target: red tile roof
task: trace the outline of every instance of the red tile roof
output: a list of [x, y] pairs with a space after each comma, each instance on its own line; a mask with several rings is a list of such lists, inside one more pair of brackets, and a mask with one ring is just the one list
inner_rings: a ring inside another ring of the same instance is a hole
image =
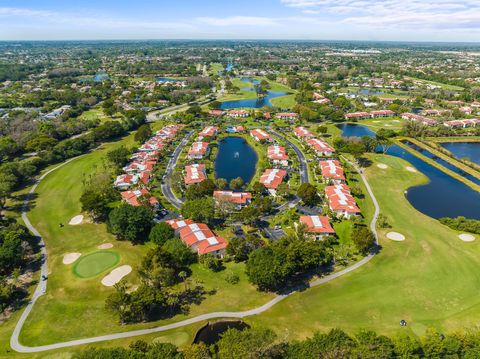
[[173, 219], [171, 220], [167, 220], [166, 223], [168, 224], [175, 230], [182, 228], [190, 224], [193, 224], [194, 222], [193, 220], [189, 219]]
[[250, 135], [259, 141], [262, 140], [271, 140], [271, 136], [268, 133], [261, 129], [255, 129], [250, 131]]
[[331, 234], [335, 234], [335, 230], [332, 227], [329, 222], [329, 218], [325, 216], [300, 216], [300, 223], [306, 225], [308, 233], [318, 233]]
[[276, 189], [282, 182], [284, 177], [286, 176], [287, 172], [286, 170], [276, 169], [267, 169], [264, 173], [260, 178], [259, 182], [263, 184], [268, 189]]
[[273, 145], [268, 147], [267, 153], [267, 157], [271, 160], [288, 160], [289, 158], [286, 151], [284, 147], [277, 145]]
[[224, 249], [227, 247], [227, 241], [223, 238], [215, 235], [209, 228], [206, 224], [200, 223], [192, 223], [185, 226], [181, 227], [179, 231], [179, 235], [181, 239], [186, 245], [190, 247], [194, 246], [200, 255], [205, 254]]
[[315, 138], [311, 138], [313, 139], [308, 139], [307, 142], [316, 152], [323, 153], [334, 153], [335, 149], [329, 145], [329, 144], [322, 140]]
[[218, 127], [214, 126], [207, 126], [200, 132], [198, 136], [201, 137], [212, 137], [216, 135], [219, 129]]
[[343, 168], [341, 166], [339, 161], [338, 160], [334, 160], [328, 159], [330, 160], [323, 160], [319, 162], [320, 167], [322, 172], [322, 177], [329, 179], [337, 180], [341, 180], [343, 181], [345, 180]]
[[194, 142], [190, 148], [188, 154], [190, 156], [203, 156], [206, 152], [208, 147], [208, 143], [206, 142]]
[[325, 194], [328, 200], [329, 200], [330, 208], [335, 211], [344, 211], [348, 213], [359, 213], [361, 212], [356, 203], [355, 199], [351, 194], [350, 189], [346, 184], [330, 186], [325, 187]]
[[158, 200], [154, 197], [150, 195], [149, 190], [143, 188], [139, 190], [127, 191], [121, 192], [122, 199], [126, 201], [128, 203], [133, 206], [139, 206], [143, 204], [139, 201], [140, 197], [143, 197], [148, 200], [151, 206], [152, 205], [158, 204]]
[[306, 128], [302, 126], [301, 127], [297, 127], [293, 129], [293, 130], [298, 137], [305, 138], [314, 137], [314, 134]]
[[225, 199], [235, 204], [239, 204], [243, 205], [248, 204], [249, 200], [253, 199], [252, 198], [252, 194], [249, 192], [244, 192], [222, 191], [214, 191], [213, 193], [213, 197], [217, 199]]
[[185, 175], [184, 180], [186, 185], [193, 184], [202, 182], [206, 179], [205, 166], [204, 164], [194, 164], [192, 165], [187, 165], [185, 168]]

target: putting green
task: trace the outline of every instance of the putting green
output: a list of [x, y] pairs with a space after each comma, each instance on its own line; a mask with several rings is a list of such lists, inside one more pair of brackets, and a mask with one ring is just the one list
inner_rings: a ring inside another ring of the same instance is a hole
[[113, 267], [118, 263], [120, 259], [120, 255], [116, 252], [110, 251], [97, 251], [99, 252], [94, 252], [87, 255], [83, 256], [78, 259], [76, 264], [73, 269], [74, 274], [81, 278], [89, 278], [94, 277], [107, 270]]

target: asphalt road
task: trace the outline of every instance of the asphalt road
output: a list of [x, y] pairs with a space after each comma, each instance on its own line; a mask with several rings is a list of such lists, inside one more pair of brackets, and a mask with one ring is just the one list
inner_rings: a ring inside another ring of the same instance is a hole
[[175, 196], [171, 188], [171, 175], [175, 167], [179, 157], [183, 149], [188, 142], [192, 135], [193, 135], [194, 131], [190, 131], [182, 140], [175, 150], [167, 165], [166, 171], [165, 172], [165, 176], [166, 180], [162, 183], [161, 188], [162, 192], [165, 197], [175, 208], [180, 209], [184, 201], [183, 200]]

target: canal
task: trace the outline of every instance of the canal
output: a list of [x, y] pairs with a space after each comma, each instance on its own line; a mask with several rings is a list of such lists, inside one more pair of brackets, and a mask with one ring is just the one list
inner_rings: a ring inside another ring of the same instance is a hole
[[[402, 148], [394, 145], [389, 148], [387, 154], [404, 159], [430, 179], [428, 184], [416, 186], [407, 190], [406, 197], [411, 204], [419, 211], [433, 218], [465, 216], [465, 217], [475, 219], [480, 219], [480, 194], [466, 185], [425, 162]], [[375, 133], [366, 127], [361, 125], [343, 124], [338, 126], [342, 131], [342, 136], [349, 137], [375, 136]]]
[[480, 142], [447, 142], [443, 143], [440, 143], [441, 146], [452, 153], [456, 157], [459, 159], [466, 159], [470, 161], [480, 165]]
[[249, 183], [254, 176], [258, 159], [256, 152], [243, 138], [234, 136], [230, 137], [226, 137], [219, 142], [217, 155], [215, 161], [215, 178], [223, 178], [230, 182], [233, 178], [241, 177], [246, 184]]

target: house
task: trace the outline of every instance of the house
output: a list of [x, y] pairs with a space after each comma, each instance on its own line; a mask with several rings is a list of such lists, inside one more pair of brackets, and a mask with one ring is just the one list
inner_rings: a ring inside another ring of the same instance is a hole
[[306, 232], [313, 235], [317, 240], [321, 240], [328, 236], [335, 234], [335, 230], [332, 227], [329, 222], [329, 218], [325, 216], [318, 216], [300, 216], [299, 222], [306, 226]]
[[288, 120], [293, 121], [297, 119], [298, 118], [298, 114], [296, 113], [278, 113], [277, 115], [276, 113], [276, 118], [280, 120]]
[[480, 119], [464, 119], [460, 120], [457, 120], [447, 121], [442, 124], [445, 126], [451, 128], [458, 128], [475, 127], [480, 124]]
[[[129, 204], [133, 206], [140, 206], [145, 203], [149, 203], [153, 207], [159, 207], [159, 202], [155, 197], [151, 196], [148, 190], [144, 188], [137, 190], [125, 191], [120, 193], [123, 200]], [[144, 198], [146, 202], [142, 202], [141, 198]]]
[[197, 139], [201, 140], [207, 138], [211, 139], [215, 137], [219, 130], [219, 128], [215, 126], [207, 126], [199, 133]]
[[329, 208], [338, 216], [342, 216], [346, 218], [350, 218], [357, 215], [361, 212], [356, 203], [355, 198], [351, 195], [350, 188], [345, 184], [336, 185], [330, 186], [325, 187], [325, 195], [329, 203]]
[[127, 173], [136, 173], [145, 171], [149, 172], [153, 172], [153, 168], [156, 163], [156, 161], [134, 161], [130, 163], [127, 166], [123, 167], [123, 171]]
[[301, 139], [305, 139], [315, 137], [313, 133], [306, 128], [302, 126], [301, 126], [293, 129], [293, 130], [297, 137]]
[[213, 109], [208, 112], [208, 115], [212, 117], [220, 117], [226, 114], [226, 112], [222, 110], [218, 109]]
[[194, 223], [194, 221], [190, 219], [173, 219], [171, 220], [167, 220], [166, 223], [168, 224], [176, 231], [186, 226]]
[[203, 182], [207, 177], [206, 178], [205, 165], [203, 164], [195, 164], [191, 165], [187, 165], [185, 168], [185, 174], [184, 179], [185, 185], [189, 185]]
[[45, 119], [55, 119], [61, 116], [62, 115], [72, 107], [69, 105], [64, 105], [60, 107], [45, 115], [44, 116]]
[[267, 152], [267, 156], [270, 161], [274, 164], [280, 165], [283, 166], [288, 166], [288, 162], [289, 158], [288, 156], [285, 148], [281, 146], [277, 145], [273, 145], [268, 147]]
[[370, 116], [371, 118], [375, 118], [390, 117], [395, 116], [395, 112], [394, 112], [390, 110], [380, 110], [378, 111], [372, 111], [370, 112]]
[[286, 170], [278, 169], [267, 169], [262, 175], [260, 178], [259, 182], [262, 183], [269, 192], [271, 195], [275, 196], [277, 187], [281, 184], [283, 180], [287, 173], [287, 171]]
[[148, 152], [137, 152], [133, 154], [131, 154], [133, 155], [129, 158], [135, 161], [143, 162], [148, 161], [157, 161], [159, 153], [158, 151], [152, 151]]
[[245, 110], [231, 110], [228, 112], [228, 116], [234, 118], [245, 118], [249, 116], [249, 112]]
[[316, 92], [314, 92], [313, 95], [313, 101], [314, 103], [323, 104], [327, 104], [331, 102], [329, 99], [320, 94]]
[[439, 116], [451, 113], [451, 111], [450, 110], [442, 109], [427, 109], [422, 111], [422, 114], [429, 116]]
[[[187, 224], [184, 220], [185, 226], [177, 228], [177, 232], [181, 240], [191, 249], [201, 255], [210, 254], [219, 257], [223, 257], [228, 243], [223, 237], [217, 236], [212, 232], [206, 224], [200, 223], [191, 223]], [[175, 224], [178, 225], [179, 221]]]
[[272, 142], [273, 140], [271, 136], [268, 133], [261, 129], [255, 129], [250, 131], [250, 135], [258, 142], [264, 141], [267, 142]]
[[208, 143], [206, 142], [200, 142], [198, 141], [193, 143], [189, 150], [188, 154], [188, 158], [191, 159], [201, 159], [208, 154]]
[[459, 108], [459, 111], [468, 115], [471, 115], [473, 111], [471, 107], [469, 106], [464, 106]]
[[244, 131], [246, 129], [242, 126], [227, 126], [225, 131], [228, 133], [239, 133]]
[[138, 150], [140, 152], [158, 152], [162, 151], [165, 146], [164, 140], [162, 138], [158, 137], [153, 137], [153, 138], [144, 143]]
[[317, 156], [329, 156], [335, 153], [335, 149], [325, 142], [319, 139], [315, 138], [312, 138], [307, 140], [307, 142], [312, 149], [316, 152]]
[[356, 112], [354, 113], [349, 113], [345, 114], [344, 118], [348, 120], [355, 119], [366, 119], [371, 117], [369, 112]]
[[325, 183], [341, 184], [345, 182], [344, 172], [338, 160], [329, 159], [327, 160], [323, 160], [318, 163], [321, 169], [323, 179]]
[[150, 173], [146, 171], [145, 171], [134, 174], [124, 174], [117, 176], [116, 180], [114, 182], [114, 187], [121, 190], [130, 188], [130, 187], [139, 183], [148, 184], [150, 180]]
[[438, 124], [438, 121], [430, 118], [410, 113], [403, 113], [401, 116], [402, 118], [410, 121], [415, 122], [428, 126], [434, 126]]
[[249, 192], [243, 192], [223, 191], [214, 191], [213, 196], [218, 206], [219, 200], [225, 200], [235, 205], [235, 209], [239, 210], [246, 206], [250, 204], [252, 199], [252, 194]]

